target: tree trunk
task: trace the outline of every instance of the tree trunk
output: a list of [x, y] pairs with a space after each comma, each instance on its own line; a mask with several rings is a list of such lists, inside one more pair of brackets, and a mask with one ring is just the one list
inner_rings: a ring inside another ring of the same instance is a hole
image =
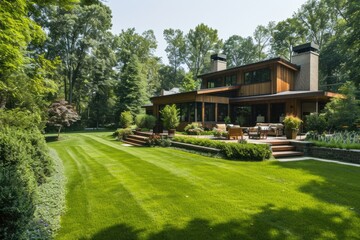
[[57, 140], [61, 139], [60, 138], [60, 133], [62, 126], [59, 126], [58, 131], [58, 133]]

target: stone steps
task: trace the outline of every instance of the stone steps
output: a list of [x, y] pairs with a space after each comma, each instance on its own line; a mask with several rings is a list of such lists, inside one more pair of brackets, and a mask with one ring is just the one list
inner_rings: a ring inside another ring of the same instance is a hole
[[295, 146], [292, 146], [290, 141], [284, 140], [269, 140], [271, 141], [266, 141], [266, 143], [270, 144], [272, 152], [273, 157], [278, 158], [294, 157], [298, 156], [302, 156], [305, 154], [302, 152], [296, 151], [296, 150]]

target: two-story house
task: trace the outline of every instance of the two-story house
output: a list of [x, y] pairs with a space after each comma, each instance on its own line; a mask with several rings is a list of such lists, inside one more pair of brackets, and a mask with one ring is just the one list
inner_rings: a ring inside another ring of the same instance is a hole
[[233, 123], [239, 123], [243, 126], [253, 126], [258, 122], [277, 123], [282, 122], [284, 115], [293, 114], [303, 119], [305, 115], [315, 112], [319, 112], [329, 100], [335, 93], [320, 91], [318, 87], [318, 69], [319, 61], [318, 46], [312, 43], [308, 43], [293, 48], [293, 54], [291, 62], [280, 57], [232, 68], [226, 68], [226, 56], [222, 54], [211, 55], [212, 71], [201, 76], [201, 90], [151, 97], [152, 106], [147, 106], [147, 112], [161, 119], [159, 111], [166, 105], [175, 103], [180, 110], [180, 129], [192, 122], [200, 122], [209, 129], [217, 123], [223, 123], [226, 116], [230, 117]]

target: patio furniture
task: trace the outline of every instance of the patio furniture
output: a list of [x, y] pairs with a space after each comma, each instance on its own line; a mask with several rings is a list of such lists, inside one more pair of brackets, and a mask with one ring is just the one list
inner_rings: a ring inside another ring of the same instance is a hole
[[228, 130], [228, 139], [231, 140], [229, 139], [233, 138], [237, 140], [240, 135], [241, 139], [243, 139], [243, 132], [241, 128], [239, 127], [229, 127]]
[[252, 138], [263, 139], [267, 139], [267, 136], [269, 131], [269, 127], [263, 126], [257, 126], [249, 128], [248, 133], [249, 139]]
[[266, 127], [268, 128], [268, 132], [267, 134], [272, 136], [276, 136], [276, 137], [284, 135], [284, 125], [280, 123], [257, 123], [256, 126], [259, 127]]

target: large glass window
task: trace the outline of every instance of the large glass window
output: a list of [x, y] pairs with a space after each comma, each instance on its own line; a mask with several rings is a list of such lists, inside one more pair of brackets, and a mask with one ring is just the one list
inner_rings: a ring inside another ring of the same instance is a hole
[[252, 84], [257, 83], [266, 82], [271, 80], [271, 70], [267, 68], [263, 68], [265, 69], [261, 69], [253, 71], [245, 72], [245, 77], [244, 75], [245, 80], [245, 84]]
[[215, 121], [215, 103], [205, 103], [205, 121]]
[[218, 104], [218, 110], [217, 121], [222, 122], [223, 122], [226, 116], [228, 116], [228, 105], [226, 104]]
[[202, 121], [202, 104], [201, 102], [197, 102], [196, 105], [196, 109], [197, 121], [200, 122]]
[[223, 79], [221, 78], [217, 78], [219, 79], [212, 79], [208, 80], [207, 85], [208, 88], [220, 87], [223, 86]]
[[231, 86], [236, 85], [236, 75], [229, 75], [231, 76], [226, 76], [225, 79], [225, 86]]

